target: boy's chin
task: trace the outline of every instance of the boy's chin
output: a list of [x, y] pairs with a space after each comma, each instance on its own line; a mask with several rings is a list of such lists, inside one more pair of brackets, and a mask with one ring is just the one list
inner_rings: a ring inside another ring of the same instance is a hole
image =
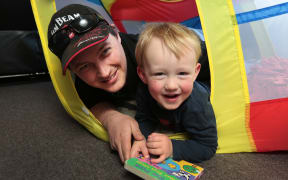
[[162, 107], [167, 110], [175, 110], [181, 105], [175, 104], [160, 104], [161, 106]]

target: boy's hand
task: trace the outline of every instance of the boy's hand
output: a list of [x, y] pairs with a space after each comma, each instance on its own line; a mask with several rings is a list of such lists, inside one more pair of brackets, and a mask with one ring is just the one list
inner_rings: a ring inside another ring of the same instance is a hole
[[159, 163], [163, 161], [167, 158], [171, 156], [173, 152], [173, 148], [172, 143], [170, 139], [167, 135], [158, 133], [151, 133], [153, 134], [149, 135], [146, 143], [148, 150], [149, 153], [154, 155], [158, 155], [160, 157], [156, 159], [154, 158], [151, 159], [152, 164], [153, 163]]
[[137, 141], [135, 140], [132, 146], [130, 156], [131, 158], [140, 156], [141, 153], [145, 158], [149, 158], [149, 155], [148, 150], [146, 146], [146, 140]]

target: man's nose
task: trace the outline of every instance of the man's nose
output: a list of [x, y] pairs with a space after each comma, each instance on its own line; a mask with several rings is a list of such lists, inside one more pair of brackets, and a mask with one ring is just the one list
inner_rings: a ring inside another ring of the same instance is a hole
[[99, 66], [98, 64], [97, 71], [97, 75], [100, 80], [105, 80], [109, 78], [109, 67], [107, 65], [101, 64]]

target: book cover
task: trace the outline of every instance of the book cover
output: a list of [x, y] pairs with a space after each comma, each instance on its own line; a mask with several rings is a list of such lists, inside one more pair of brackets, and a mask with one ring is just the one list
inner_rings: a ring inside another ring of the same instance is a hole
[[131, 158], [125, 162], [124, 168], [129, 171], [144, 179], [151, 180], [194, 180], [199, 179], [202, 174], [204, 170], [203, 168], [197, 165], [188, 162], [183, 160], [180, 161], [176, 161], [170, 158], [167, 159], [161, 163], [155, 164], [156, 163], [151, 163], [150, 159], [147, 159], [142, 156], [135, 158]]

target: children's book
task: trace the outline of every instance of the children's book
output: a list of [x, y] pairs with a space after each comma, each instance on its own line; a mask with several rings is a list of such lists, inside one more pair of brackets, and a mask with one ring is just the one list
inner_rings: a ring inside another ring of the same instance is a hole
[[150, 158], [148, 159], [141, 156], [136, 158], [131, 158], [125, 162], [124, 168], [129, 171], [144, 179], [149, 180], [194, 180], [199, 179], [202, 174], [204, 170], [203, 168], [197, 165], [188, 162], [183, 160], [179, 161], [176, 161], [170, 158], [167, 159], [161, 163], [156, 164], [151, 162]]

